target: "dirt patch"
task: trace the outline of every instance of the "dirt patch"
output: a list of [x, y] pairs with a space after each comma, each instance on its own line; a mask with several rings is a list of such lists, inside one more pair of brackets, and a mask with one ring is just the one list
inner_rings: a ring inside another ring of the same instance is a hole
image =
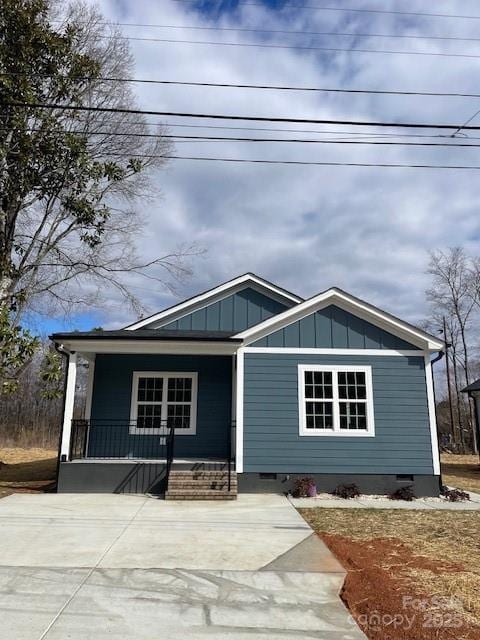
[[466, 491], [480, 492], [480, 461], [478, 456], [474, 455], [466, 455], [442, 454], [441, 458], [441, 462], [443, 482], [448, 485], [457, 487]]
[[0, 448], [0, 498], [16, 492], [29, 493], [45, 492], [53, 489], [55, 485], [56, 465], [56, 451], [46, 449]]
[[300, 512], [319, 534], [348, 572], [342, 593], [342, 598], [359, 625], [370, 640], [480, 640], [480, 579], [478, 530], [480, 525], [480, 514], [469, 512], [433, 512], [348, 509], [305, 509]]
[[362, 630], [370, 640], [480, 640], [480, 628], [468, 622], [465, 613], [453, 599], [433, 598], [432, 594], [416, 588], [409, 571], [424, 570], [435, 573], [457, 572], [464, 567], [443, 562], [436, 562], [428, 558], [414, 555], [402, 542], [389, 539], [377, 539], [366, 541], [355, 541], [347, 537], [323, 533], [322, 538], [348, 571], [341, 596]]

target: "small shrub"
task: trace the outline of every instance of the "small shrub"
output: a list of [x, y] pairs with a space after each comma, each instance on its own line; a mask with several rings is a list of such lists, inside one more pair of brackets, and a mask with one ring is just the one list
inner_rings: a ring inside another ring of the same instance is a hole
[[302, 497], [309, 497], [309, 491], [311, 487], [315, 487], [316, 483], [314, 479], [309, 477], [304, 477], [302, 478], [298, 478], [294, 479], [294, 484], [292, 492], [293, 497], [299, 498]]
[[408, 485], [399, 488], [395, 491], [389, 495], [389, 499], [394, 500], [399, 500], [412, 501], [415, 497], [412, 485]]
[[338, 485], [332, 493], [334, 496], [339, 497], [343, 499], [349, 499], [357, 497], [361, 495], [360, 491], [356, 484], [347, 484], [345, 485]]
[[457, 502], [466, 501], [470, 500], [470, 495], [466, 492], [459, 489], [450, 489], [444, 485], [441, 490], [441, 493], [445, 499], [451, 502]]

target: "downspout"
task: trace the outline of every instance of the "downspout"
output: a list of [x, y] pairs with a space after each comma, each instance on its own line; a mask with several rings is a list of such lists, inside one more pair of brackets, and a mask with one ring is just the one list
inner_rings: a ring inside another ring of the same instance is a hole
[[[436, 404], [435, 383], [435, 379], [433, 373], [433, 365], [444, 357], [445, 353], [444, 351], [440, 351], [438, 355], [431, 361], [432, 375], [432, 381], [434, 396], [435, 408], [434, 406], [435, 412], [435, 420], [437, 436], [437, 444], [439, 460], [440, 460], [440, 447], [438, 433], [437, 409]], [[440, 465], [439, 483], [439, 487], [440, 493], [443, 486], [441, 464]]]
[[63, 418], [65, 413], [66, 393], [67, 380], [68, 368], [68, 364], [70, 353], [67, 349], [64, 348], [62, 344], [54, 343], [54, 348], [60, 355], [64, 356], [66, 365], [65, 370], [63, 390], [63, 398], [62, 407], [60, 428], [59, 433], [59, 440], [57, 457], [56, 472], [56, 492], [58, 492], [58, 483], [60, 466], [61, 458], [61, 452], [63, 437]]

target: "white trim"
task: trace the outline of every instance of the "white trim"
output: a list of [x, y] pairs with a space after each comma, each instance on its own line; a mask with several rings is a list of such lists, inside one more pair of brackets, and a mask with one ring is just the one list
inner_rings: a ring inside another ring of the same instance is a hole
[[436, 420], [435, 400], [434, 393], [433, 377], [431, 361], [429, 353], [425, 353], [425, 371], [427, 394], [429, 417], [432, 451], [433, 471], [434, 475], [440, 475], [440, 460], [439, 453], [438, 436]]
[[244, 353], [289, 354], [314, 355], [331, 355], [354, 356], [413, 356], [424, 357], [424, 351], [420, 350], [398, 350], [376, 349], [342, 349], [324, 348], [270, 347], [244, 347]]
[[[299, 435], [303, 437], [375, 437], [375, 432], [372, 375], [372, 366], [332, 365], [309, 364], [298, 364], [298, 392], [299, 414]], [[331, 400], [333, 403], [333, 429], [324, 431], [318, 430], [310, 430], [306, 428], [306, 421], [305, 406], [306, 400], [305, 396], [304, 373], [307, 371], [327, 371], [333, 373], [333, 395]], [[361, 372], [365, 373], [366, 388], [366, 400], [352, 400], [352, 402], [363, 402], [366, 404], [367, 423], [367, 430], [363, 431], [349, 430], [340, 430], [339, 404], [340, 400], [338, 394], [338, 372]]]
[[161, 323], [154, 328], [175, 320], [189, 313], [197, 310], [203, 308], [217, 299], [222, 299], [236, 290], [243, 288], [245, 284], [250, 284], [272, 293], [278, 298], [298, 304], [304, 299], [287, 292], [280, 288], [252, 274], [246, 274], [241, 276], [220, 285], [208, 291], [198, 295], [188, 300], [147, 318], [138, 321], [124, 328], [128, 330], [135, 330], [152, 324]]
[[[231, 383], [232, 387], [231, 392], [231, 426], [230, 424], [231, 434], [230, 441], [232, 444], [233, 452], [235, 455], [236, 449], [236, 428], [234, 431], [234, 423], [236, 423], [236, 387], [237, 383], [236, 374], [236, 360], [235, 356], [232, 356], [232, 362]], [[233, 440], [232, 435], [232, 430], [235, 435], [235, 440]]]
[[243, 473], [243, 439], [244, 417], [244, 355], [243, 348], [239, 348], [237, 352], [236, 401], [236, 473]]
[[84, 417], [85, 420], [90, 420], [91, 416], [92, 401], [94, 384], [95, 358], [95, 354], [94, 354], [88, 358], [88, 368], [86, 390], [86, 395]]
[[399, 319], [393, 317], [366, 303], [355, 298], [344, 292], [332, 288], [314, 297], [233, 336], [244, 340], [246, 345], [262, 338], [331, 304], [335, 305], [362, 318], [391, 333], [423, 349], [427, 348], [433, 351], [441, 351], [444, 347], [444, 343], [435, 339], [427, 333], [412, 327]]
[[241, 344], [239, 343], [197, 341], [167, 341], [145, 340], [138, 339], [130, 340], [76, 340], [73, 336], [72, 339], [63, 341], [63, 345], [70, 350], [77, 351], [81, 351], [87, 354], [94, 353], [119, 353], [126, 354], [130, 353], [143, 354], [161, 354], [208, 355], [233, 355]]
[[130, 419], [129, 433], [133, 435], [166, 435], [167, 431], [166, 427], [154, 428], [139, 428], [136, 426], [138, 405], [137, 397], [138, 389], [138, 382], [140, 377], [157, 377], [163, 379], [163, 390], [161, 406], [162, 408], [162, 414], [161, 419], [166, 422], [168, 409], [168, 405], [174, 403], [168, 402], [167, 396], [168, 384], [167, 380], [171, 378], [192, 378], [192, 394], [190, 403], [184, 402], [179, 404], [190, 404], [191, 408], [190, 421], [190, 427], [187, 429], [175, 429], [175, 435], [196, 435], [198, 375], [198, 372], [188, 372], [180, 371], [172, 372], [150, 371], [134, 371], [132, 374], [132, 387], [131, 396]]
[[74, 407], [74, 401], [76, 384], [77, 362], [77, 353], [70, 353], [68, 359], [66, 378], [65, 401], [63, 418], [62, 433], [61, 450], [60, 455], [65, 456], [65, 460], [69, 460], [72, 423]]

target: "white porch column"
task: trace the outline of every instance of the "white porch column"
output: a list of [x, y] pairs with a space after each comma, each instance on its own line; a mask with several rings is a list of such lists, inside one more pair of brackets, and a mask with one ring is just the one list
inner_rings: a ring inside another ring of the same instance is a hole
[[243, 473], [243, 430], [244, 400], [244, 350], [242, 346], [237, 351], [236, 391], [236, 469], [237, 473]]
[[60, 454], [62, 459], [69, 460], [70, 446], [71, 431], [73, 415], [76, 379], [77, 367], [77, 354], [74, 352], [69, 355], [66, 375], [67, 375], [66, 383], [65, 398], [62, 433], [61, 450]]

